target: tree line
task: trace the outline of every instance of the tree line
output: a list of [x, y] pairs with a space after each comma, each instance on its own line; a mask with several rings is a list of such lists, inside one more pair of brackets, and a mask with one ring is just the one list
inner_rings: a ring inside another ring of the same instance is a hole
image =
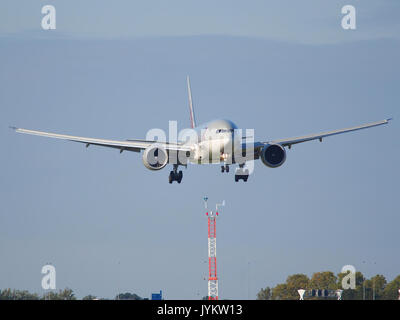
[[[58, 291], [50, 291], [42, 295], [36, 293], [32, 293], [26, 290], [18, 290], [7, 288], [9, 289], [0, 290], [0, 300], [79, 300], [75, 295], [72, 289], [68, 288], [63, 289]], [[116, 295], [115, 300], [148, 300], [147, 298], [143, 298], [136, 294], [127, 292], [128, 293], [120, 293]], [[100, 298], [96, 296], [90, 294], [83, 297], [82, 300], [107, 300], [109, 299]]]
[[[356, 272], [355, 277], [355, 289], [342, 289], [342, 280], [349, 273], [340, 273], [336, 275], [332, 271], [314, 272], [311, 278], [304, 274], [295, 274], [288, 276], [285, 283], [277, 284], [274, 288], [267, 287], [259, 291], [257, 295], [257, 300], [299, 300], [299, 295], [297, 290], [301, 289], [310, 290], [343, 290], [342, 295], [342, 300], [396, 300], [399, 298], [400, 280], [400, 275], [395, 278], [391, 282], [387, 282], [386, 278], [382, 275], [378, 274], [368, 279], [360, 272]], [[305, 300], [310, 299], [335, 299], [335, 297], [330, 298], [322, 297], [305, 297]]]
[[[340, 273], [336, 275], [330, 271], [324, 271], [322, 272], [314, 272], [310, 279], [306, 274], [295, 274], [288, 276], [285, 283], [281, 283], [272, 288], [268, 287], [260, 290], [257, 295], [257, 300], [299, 300], [299, 295], [297, 290], [301, 289], [308, 290], [343, 290], [342, 295], [342, 300], [396, 300], [399, 298], [400, 280], [400, 274], [388, 283], [385, 276], [378, 274], [368, 279], [360, 272], [355, 272], [355, 289], [342, 289], [342, 280], [349, 273]], [[72, 289], [67, 288], [57, 291], [50, 291], [41, 295], [24, 290], [9, 289], [0, 290], [0, 300], [78, 300]], [[128, 293], [120, 293], [115, 296], [114, 300], [148, 300], [147, 298], [143, 298], [136, 294], [127, 292]], [[82, 300], [108, 300], [90, 294], [83, 297]], [[335, 299], [335, 297], [328, 298], [324, 297], [312, 297], [306, 296], [305, 299]]]

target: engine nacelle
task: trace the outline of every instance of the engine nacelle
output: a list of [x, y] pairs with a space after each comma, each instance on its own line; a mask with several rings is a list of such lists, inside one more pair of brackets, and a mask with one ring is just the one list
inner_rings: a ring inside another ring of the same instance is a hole
[[144, 152], [142, 157], [143, 163], [145, 167], [151, 170], [160, 170], [164, 168], [167, 164], [168, 162], [168, 154], [166, 150], [160, 146], [154, 145], [147, 147]]
[[265, 165], [271, 168], [275, 168], [280, 166], [285, 162], [286, 158], [286, 153], [285, 148], [278, 144], [272, 144], [270, 145], [265, 145], [261, 151], [260, 155], [261, 159], [264, 164]]

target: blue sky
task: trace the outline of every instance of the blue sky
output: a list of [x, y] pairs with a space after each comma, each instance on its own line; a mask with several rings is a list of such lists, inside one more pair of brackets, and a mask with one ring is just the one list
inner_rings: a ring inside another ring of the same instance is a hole
[[[76, 37], [98, 37], [102, 38], [164, 36], [187, 36], [208, 34], [245, 36], [310, 43], [320, 43], [377, 38], [400, 38], [398, 31], [400, 24], [398, 17], [400, 3], [395, 0], [362, 0], [320, 1], [316, 0], [292, 1], [288, 0], [274, 1], [255, 0], [248, 2], [234, 0], [210, 1], [177, 0], [167, 1], [160, 0], [146, 1], [138, 1], [120, 0], [115, 2], [90, 0], [84, 1], [73, 0], [67, 1], [3, 0], [0, 15], [0, 32], [5, 33], [34, 32], [38, 30], [42, 16], [41, 6], [51, 4], [56, 7], [58, 32]], [[358, 32], [346, 32], [340, 28], [342, 6], [350, 4], [356, 7]]]
[[[162, 289], [167, 299], [196, 299], [206, 295], [207, 230], [202, 199], [207, 194], [211, 203], [227, 201], [218, 222], [218, 252], [220, 279], [220, 297], [225, 298], [254, 298], [259, 288], [283, 282], [288, 274], [328, 270], [339, 272], [343, 265], [352, 264], [369, 277], [379, 272], [391, 279], [400, 273], [398, 246], [399, 135], [399, 47], [398, 2], [394, 1], [303, 1], [301, 5], [286, 1], [254, 1], [251, 5], [235, 2], [154, 1], [150, 4], [133, 1], [104, 2], [52, 1], [3, 1], [0, 6], [0, 132], [3, 145], [0, 187], [0, 286], [41, 292], [41, 266], [50, 261], [57, 267], [57, 288], [72, 287], [80, 298], [89, 293], [110, 298], [120, 291], [134, 292], [145, 297]], [[345, 127], [394, 116], [391, 125], [295, 146], [288, 152], [286, 164], [274, 170], [256, 162], [254, 174], [247, 183], [234, 183], [233, 174], [221, 174], [218, 166], [188, 166], [181, 185], [167, 183], [169, 168], [155, 173], [145, 169], [139, 154], [92, 147], [87, 149], [78, 144], [15, 134], [8, 125], [93, 137], [116, 138], [144, 138], [149, 128], [168, 128], [168, 120], [177, 120], [180, 129], [189, 125], [185, 76], [191, 75], [193, 96], [198, 123], [221, 117], [232, 119], [240, 128], [254, 128], [256, 139], [264, 140], [281, 138]], [[357, 31], [344, 31], [340, 26], [340, 7], [350, 3], [357, 8]], [[53, 3], [57, 11], [57, 31], [40, 30], [41, 5]]]

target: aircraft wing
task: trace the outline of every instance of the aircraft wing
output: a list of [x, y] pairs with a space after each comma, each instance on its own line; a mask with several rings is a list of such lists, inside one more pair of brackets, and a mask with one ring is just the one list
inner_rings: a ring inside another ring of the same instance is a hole
[[248, 154], [255, 157], [253, 159], [258, 159], [260, 155], [260, 152], [263, 147], [268, 144], [279, 144], [290, 149], [292, 145], [313, 140], [320, 140], [322, 143], [322, 139], [330, 136], [354, 131], [369, 128], [386, 124], [392, 119], [391, 118], [383, 120], [365, 124], [358, 126], [319, 133], [285, 139], [274, 140], [266, 142], [256, 142], [252, 143], [244, 142], [242, 144], [242, 153], [244, 150]]
[[322, 142], [322, 139], [329, 136], [350, 132], [359, 130], [387, 124], [392, 118], [365, 124], [353, 127], [324, 132], [297, 137], [277, 140], [266, 142], [263, 144], [279, 144], [285, 146], [291, 147], [291, 145], [318, 139]]
[[115, 148], [120, 150], [120, 152], [127, 150], [128, 151], [139, 152], [144, 149], [155, 143], [167, 150], [190, 151], [190, 148], [186, 145], [165, 142], [161, 142], [146, 140], [115, 140], [92, 138], [83, 137], [68, 135], [45, 132], [12, 127], [16, 132], [26, 134], [41, 136], [83, 143], [87, 146], [94, 145], [106, 147]]

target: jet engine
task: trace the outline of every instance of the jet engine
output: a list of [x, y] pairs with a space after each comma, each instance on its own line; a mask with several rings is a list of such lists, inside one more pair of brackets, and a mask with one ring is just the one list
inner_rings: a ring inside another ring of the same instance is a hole
[[275, 168], [280, 166], [285, 162], [286, 158], [286, 153], [285, 148], [278, 144], [269, 144], [264, 146], [260, 153], [261, 159], [264, 164], [265, 165], [271, 168]]
[[145, 150], [142, 157], [143, 163], [145, 167], [151, 170], [160, 170], [164, 168], [167, 164], [169, 159], [167, 151], [163, 148], [159, 146], [153, 145], [145, 149]]

